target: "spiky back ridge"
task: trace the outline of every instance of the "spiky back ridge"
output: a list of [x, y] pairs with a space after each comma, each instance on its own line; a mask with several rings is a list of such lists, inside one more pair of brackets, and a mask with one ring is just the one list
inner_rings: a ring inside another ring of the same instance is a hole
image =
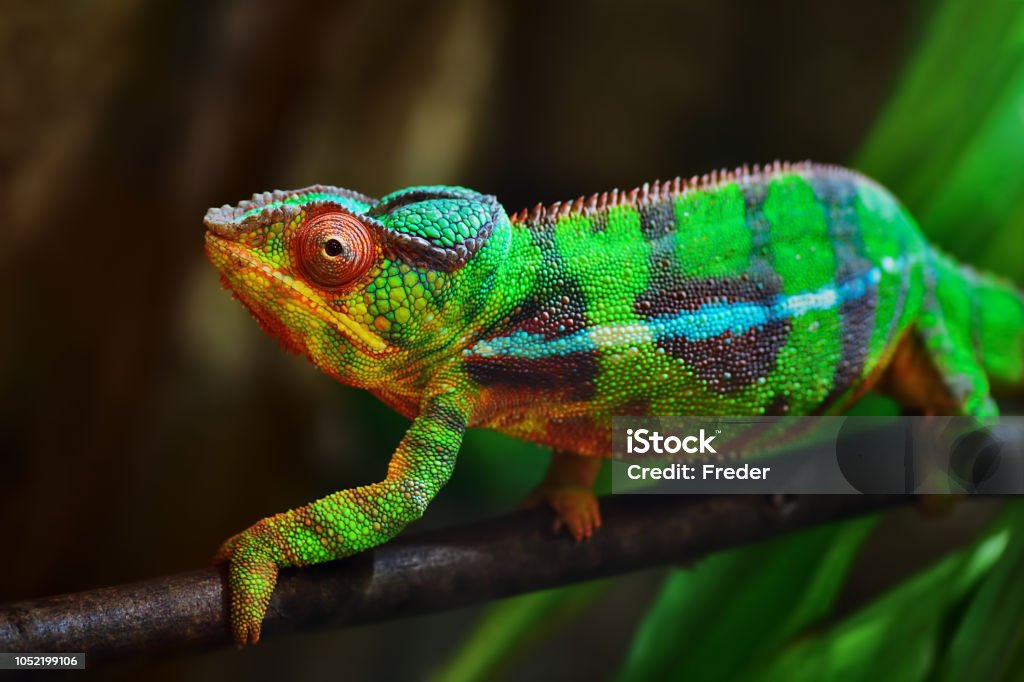
[[754, 182], [782, 174], [791, 173], [864, 177], [849, 169], [834, 165], [814, 163], [809, 161], [789, 162], [777, 161], [761, 166], [743, 165], [732, 170], [722, 169], [684, 179], [680, 177], [665, 181], [654, 181], [626, 191], [616, 189], [606, 192], [578, 197], [574, 200], [555, 202], [546, 206], [540, 203], [529, 209], [523, 209], [511, 215], [510, 219], [513, 224], [531, 224], [551, 223], [571, 215], [590, 215], [617, 206], [641, 207], [676, 197], [694, 191], [710, 190], [732, 182]]

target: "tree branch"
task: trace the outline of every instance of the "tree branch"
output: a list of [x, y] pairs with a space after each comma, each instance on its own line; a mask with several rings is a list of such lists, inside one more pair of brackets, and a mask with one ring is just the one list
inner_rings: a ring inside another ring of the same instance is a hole
[[[358, 625], [454, 608], [498, 598], [673, 563], [693, 561], [708, 554], [841, 519], [864, 515], [909, 502], [912, 498], [900, 496], [807, 496], [784, 500], [755, 496], [710, 497], [644, 495], [610, 497], [602, 500], [604, 525], [591, 541], [576, 545], [565, 535], [551, 532], [551, 515], [545, 510], [519, 513], [466, 526], [407, 536], [350, 559], [302, 569], [283, 570], [265, 623], [264, 637], [294, 631]], [[0, 652], [86, 652], [89, 668], [100, 662], [202, 650], [230, 645], [223, 574], [214, 567], [136, 583], [26, 601], [0, 606]]]

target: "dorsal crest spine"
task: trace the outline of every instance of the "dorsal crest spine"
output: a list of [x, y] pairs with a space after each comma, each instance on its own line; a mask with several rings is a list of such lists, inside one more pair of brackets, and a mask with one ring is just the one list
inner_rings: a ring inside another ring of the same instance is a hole
[[539, 223], [558, 220], [571, 215], [586, 215], [596, 213], [620, 205], [638, 207], [664, 200], [692, 191], [712, 189], [728, 182], [753, 180], [783, 173], [797, 172], [802, 173], [807, 172], [853, 174], [850, 170], [836, 166], [805, 161], [793, 163], [776, 160], [772, 163], [761, 166], [743, 165], [732, 170], [716, 170], [706, 174], [685, 179], [678, 177], [670, 180], [645, 183], [628, 191], [613, 190], [588, 196], [581, 196], [573, 200], [555, 202], [549, 205], [538, 204], [532, 208], [520, 210], [509, 217], [512, 223]]

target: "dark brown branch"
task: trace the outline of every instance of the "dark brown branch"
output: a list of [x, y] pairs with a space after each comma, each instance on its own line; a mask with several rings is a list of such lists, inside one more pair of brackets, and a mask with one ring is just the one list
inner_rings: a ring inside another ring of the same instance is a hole
[[[605, 524], [592, 540], [577, 546], [567, 536], [550, 532], [551, 516], [544, 510], [513, 515], [446, 530], [410, 535], [351, 559], [303, 569], [283, 571], [263, 630], [266, 637], [291, 631], [357, 625], [459, 607], [488, 600], [675, 562], [691, 561], [715, 552], [841, 519], [863, 515], [908, 502], [908, 497], [850, 496], [807, 496], [779, 502], [760, 496], [705, 497], [652, 495], [611, 497], [601, 501]], [[89, 668], [100, 662], [229, 646], [223, 575], [211, 568], [130, 584], [0, 606], [0, 652], [86, 652]]]

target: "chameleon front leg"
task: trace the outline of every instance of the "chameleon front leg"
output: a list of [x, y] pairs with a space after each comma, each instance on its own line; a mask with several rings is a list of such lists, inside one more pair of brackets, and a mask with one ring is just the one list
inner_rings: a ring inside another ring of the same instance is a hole
[[217, 563], [229, 562], [230, 617], [233, 636], [239, 645], [259, 641], [262, 624], [280, 568], [314, 564], [349, 556], [385, 542], [422, 515], [426, 507], [450, 477], [468, 420], [468, 402], [455, 392], [428, 398], [391, 459], [386, 478], [378, 483], [340, 491], [302, 507], [264, 519], [226, 541], [214, 558]]
[[556, 513], [554, 532], [565, 526], [576, 541], [591, 537], [594, 531], [601, 526], [600, 510], [593, 488], [602, 461], [600, 457], [578, 455], [567, 451], [554, 450], [544, 480], [523, 505], [528, 508], [547, 502]]

